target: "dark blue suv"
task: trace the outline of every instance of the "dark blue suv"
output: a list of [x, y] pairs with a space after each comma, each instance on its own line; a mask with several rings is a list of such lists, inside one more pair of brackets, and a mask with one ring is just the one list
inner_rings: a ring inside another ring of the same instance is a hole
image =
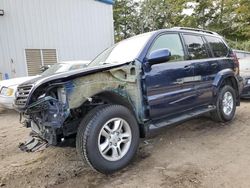
[[80, 157], [93, 168], [102, 173], [111, 173], [125, 167], [133, 158], [137, 150], [140, 138], [149, 136], [170, 125], [174, 125], [189, 119], [209, 112], [213, 120], [220, 122], [230, 121], [235, 117], [236, 106], [240, 106], [240, 96], [242, 88], [242, 80], [239, 76], [239, 65], [236, 57], [221, 36], [213, 32], [189, 28], [174, 28], [155, 31], [136, 36], [116, 44], [99, 55], [84, 69], [66, 72], [46, 77], [39, 77], [20, 85], [17, 90], [15, 103], [16, 107], [24, 118], [23, 122], [27, 127], [31, 127], [34, 140], [23, 144], [22, 149], [28, 151], [33, 151], [40, 147], [41, 140], [51, 145], [57, 145], [71, 137], [76, 137], [76, 147]]

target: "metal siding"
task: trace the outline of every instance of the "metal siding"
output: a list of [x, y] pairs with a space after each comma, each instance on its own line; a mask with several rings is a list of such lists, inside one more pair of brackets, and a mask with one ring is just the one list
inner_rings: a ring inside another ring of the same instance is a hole
[[91, 60], [100, 52], [114, 43], [113, 32], [113, 19], [112, 6], [110, 5], [93, 0], [10, 0], [0, 0], [0, 8], [5, 10], [5, 15], [0, 17], [0, 72], [4, 73], [7, 72], [11, 75], [11, 67], [10, 64], [12, 58], [13, 60], [16, 74], [12, 74], [12, 77], [27, 75], [25, 56], [25, 49], [57, 49], [58, 61], [75, 60]]

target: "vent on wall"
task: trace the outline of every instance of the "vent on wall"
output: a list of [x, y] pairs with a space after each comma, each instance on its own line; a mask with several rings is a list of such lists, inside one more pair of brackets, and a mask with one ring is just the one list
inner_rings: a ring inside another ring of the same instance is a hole
[[56, 63], [57, 63], [57, 56], [56, 49], [25, 49], [26, 58], [28, 74], [30, 76], [34, 76], [40, 74], [41, 74], [41, 66], [48, 65], [52, 65]]
[[0, 16], [4, 16], [4, 10], [0, 9]]

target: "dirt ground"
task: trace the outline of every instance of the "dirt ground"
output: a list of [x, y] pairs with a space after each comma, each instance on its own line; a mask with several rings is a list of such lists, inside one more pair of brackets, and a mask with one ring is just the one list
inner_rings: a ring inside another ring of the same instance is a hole
[[250, 102], [244, 101], [241, 106], [237, 110], [237, 115], [233, 122], [226, 124], [220, 124], [212, 122], [209, 118], [203, 117], [195, 119], [174, 127], [169, 128], [161, 134], [152, 139], [142, 140], [138, 153], [133, 163], [123, 170], [115, 174], [108, 176], [103, 175], [93, 171], [79, 161], [74, 147], [70, 146], [66, 147], [50, 147], [43, 151], [34, 153], [25, 153], [18, 150], [18, 143], [25, 141], [28, 135], [29, 130], [23, 127], [18, 123], [19, 117], [17, 113], [13, 112], [8, 112], [0, 113], [0, 187], [25, 187], [62, 188], [72, 187], [76, 188], [91, 187], [167, 187], [179, 188], [182, 187], [188, 188], [213, 187], [250, 187]]

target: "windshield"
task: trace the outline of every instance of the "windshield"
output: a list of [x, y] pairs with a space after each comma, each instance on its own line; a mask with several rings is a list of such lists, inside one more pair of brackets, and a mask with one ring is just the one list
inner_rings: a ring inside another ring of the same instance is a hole
[[240, 70], [243, 71], [249, 71], [250, 69], [250, 58], [243, 58], [245, 59], [241, 59], [239, 60], [240, 66]]
[[40, 75], [44, 76], [48, 76], [58, 73], [64, 72], [70, 70], [70, 69], [72, 65], [63, 63], [59, 63], [52, 65], [52, 66]]
[[139, 54], [143, 48], [147, 41], [148, 41], [152, 34], [151, 33], [147, 33], [145, 34], [139, 35], [122, 41], [107, 49], [103, 52], [95, 59], [88, 65], [91, 66], [96, 66], [106, 64], [119, 64], [133, 61]]

